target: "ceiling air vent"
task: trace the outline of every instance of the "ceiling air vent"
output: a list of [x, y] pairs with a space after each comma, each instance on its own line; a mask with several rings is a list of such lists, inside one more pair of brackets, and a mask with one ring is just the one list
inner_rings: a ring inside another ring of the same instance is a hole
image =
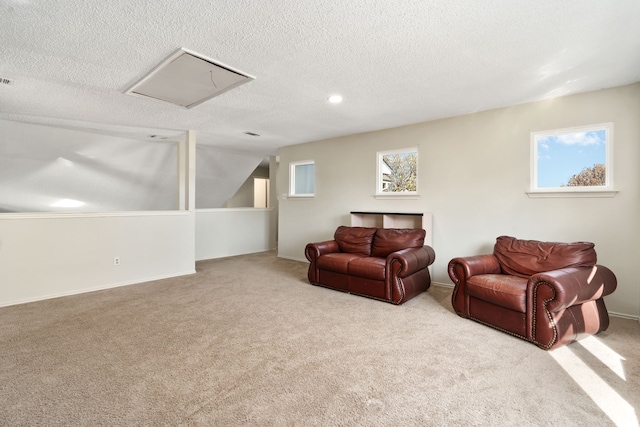
[[166, 102], [189, 108], [196, 106], [231, 89], [255, 79], [256, 78], [225, 65], [188, 50], [181, 48], [167, 58], [139, 81], [124, 92], [128, 94]]
[[4, 78], [0, 77], [0, 84], [3, 85], [11, 85], [13, 84], [13, 80], [6, 78]]

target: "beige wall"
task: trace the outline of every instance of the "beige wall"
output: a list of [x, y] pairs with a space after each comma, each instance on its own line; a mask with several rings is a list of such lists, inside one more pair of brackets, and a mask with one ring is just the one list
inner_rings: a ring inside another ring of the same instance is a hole
[[248, 207], [254, 207], [254, 178], [269, 178], [269, 168], [261, 167], [257, 167], [241, 186], [234, 196], [226, 201], [223, 207], [227, 208]]
[[[490, 252], [497, 236], [506, 234], [526, 239], [568, 241], [591, 241], [595, 243], [600, 263], [611, 268], [619, 279], [618, 290], [606, 300], [610, 312], [636, 317], [640, 314], [640, 247], [638, 238], [640, 234], [640, 84], [620, 87], [397, 128], [286, 147], [280, 150], [280, 166], [277, 185], [279, 189], [279, 257], [304, 260], [303, 250], [306, 243], [330, 238], [338, 225], [349, 224], [351, 210], [433, 212], [433, 244], [437, 257], [433, 270], [434, 282], [451, 284], [445, 267], [452, 257]], [[526, 193], [529, 188], [530, 166], [530, 132], [599, 123], [614, 122], [614, 185], [619, 192], [614, 198], [529, 198]], [[419, 147], [419, 200], [378, 200], [374, 198], [377, 151], [415, 146]], [[308, 159], [316, 160], [316, 198], [309, 200], [293, 200], [282, 197], [288, 186], [288, 162]]]

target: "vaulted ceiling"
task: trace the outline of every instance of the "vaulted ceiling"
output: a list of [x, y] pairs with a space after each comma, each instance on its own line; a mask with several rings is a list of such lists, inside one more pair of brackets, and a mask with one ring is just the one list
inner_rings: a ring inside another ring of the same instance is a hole
[[[0, 0], [0, 78], [10, 80], [11, 84], [0, 84], [0, 119], [114, 133], [119, 136], [148, 138], [150, 128], [157, 133], [196, 130], [198, 145], [256, 162], [287, 145], [398, 126], [626, 84], [640, 81], [640, 6], [639, 0], [550, 0], [528, 1], [500, 0], [410, 0], [399, 2], [379, 0], [250, 1], [246, 0], [202, 0], [166, 1]], [[126, 90], [181, 46], [246, 73], [255, 79], [191, 109], [126, 95]], [[341, 104], [329, 104], [326, 99], [337, 92], [345, 98]], [[231, 187], [242, 184], [236, 177]]]

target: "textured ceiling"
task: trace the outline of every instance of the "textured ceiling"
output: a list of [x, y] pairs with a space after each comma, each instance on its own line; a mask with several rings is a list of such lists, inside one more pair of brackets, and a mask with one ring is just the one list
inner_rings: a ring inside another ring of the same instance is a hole
[[[408, 124], [636, 82], [640, 80], [640, 6], [639, 0], [545, 0], [531, 1], [497, 0], [408, 0], [401, 2], [377, 0], [254, 1], [242, 0], [186, 0], [173, 2], [142, 0], [87, 1], [83, 0], [0, 0], [0, 77], [14, 79], [12, 86], [0, 85], [0, 118], [84, 128], [138, 127], [175, 130], [196, 129], [199, 143], [264, 156], [285, 145]], [[125, 95], [123, 91], [181, 46], [256, 76], [256, 80], [213, 99], [191, 110]], [[328, 104], [325, 99], [333, 93], [343, 94], [345, 101], [339, 105]], [[246, 136], [245, 131], [257, 132], [261, 137]]]
[[[83, 153], [101, 140], [87, 142], [84, 151], [76, 144], [38, 139], [25, 144], [17, 161], [14, 150], [27, 133], [7, 123], [51, 125], [59, 129], [114, 136], [121, 140], [149, 140], [150, 133], [170, 141], [182, 137], [184, 130], [195, 130], [199, 147], [197, 195], [200, 207], [221, 207], [263, 158], [283, 146], [409, 124], [632, 83], [640, 81], [640, 0], [402, 0], [280, 0], [276, 1], [208, 0], [155, 1], [147, 0], [0, 0], [0, 78], [12, 79], [12, 85], [0, 84], [0, 191], [17, 195], [14, 205], [0, 206], [0, 211], [42, 209], [29, 204], [39, 199], [78, 198], [91, 210], [128, 209], [116, 199], [140, 200], [158, 191], [152, 186], [130, 194], [115, 190], [112, 177], [117, 176], [121, 186], [135, 188], [143, 180], [129, 171], [146, 170], [145, 157], [132, 155], [126, 142], [101, 163]], [[126, 90], [178, 48], [186, 48], [257, 78], [191, 109], [126, 95]], [[76, 170], [64, 190], [52, 183], [64, 181], [60, 171]], [[336, 92], [344, 96], [343, 104], [331, 105], [326, 98]], [[164, 205], [160, 196], [150, 204], [160, 210]], [[95, 183], [88, 195], [85, 182]], [[106, 199], [114, 201], [109, 207], [101, 202]]]

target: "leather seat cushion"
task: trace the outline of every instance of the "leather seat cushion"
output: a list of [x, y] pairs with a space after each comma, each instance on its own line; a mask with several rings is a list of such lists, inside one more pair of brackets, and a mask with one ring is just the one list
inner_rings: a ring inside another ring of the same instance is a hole
[[351, 261], [356, 259], [363, 258], [363, 255], [344, 253], [331, 253], [320, 256], [317, 261], [317, 265], [318, 269], [336, 272], [346, 274], [348, 274], [348, 266]]
[[570, 267], [591, 267], [596, 264], [597, 258], [593, 243], [587, 242], [562, 243], [556, 242], [544, 242], [532, 240], [521, 240], [507, 236], [499, 236], [494, 247], [494, 255], [498, 258], [502, 271], [506, 274], [527, 278], [534, 274]]
[[469, 296], [489, 302], [507, 308], [524, 313], [526, 312], [526, 295], [527, 279], [515, 276], [499, 274], [484, 274], [470, 277], [467, 281], [466, 288]]
[[350, 260], [348, 267], [348, 274], [351, 275], [374, 280], [378, 280], [385, 281], [386, 263], [386, 258], [366, 257]]

